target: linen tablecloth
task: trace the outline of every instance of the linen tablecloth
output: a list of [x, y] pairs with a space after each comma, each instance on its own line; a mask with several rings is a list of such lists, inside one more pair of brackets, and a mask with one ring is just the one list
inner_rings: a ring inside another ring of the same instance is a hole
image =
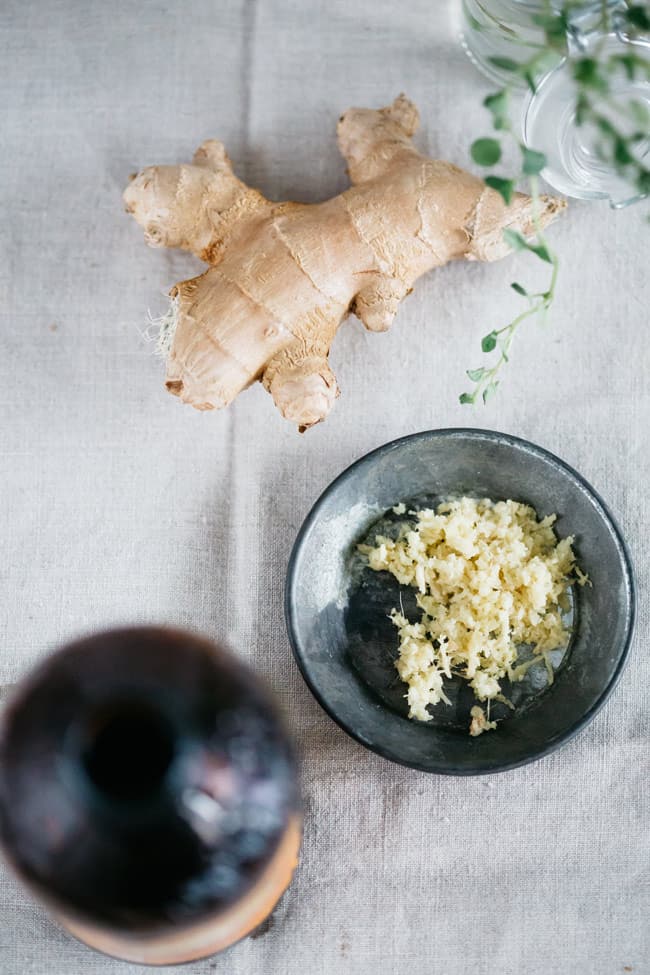
[[[348, 105], [381, 106], [403, 90], [420, 105], [420, 147], [465, 166], [470, 142], [490, 129], [481, 101], [489, 88], [460, 51], [451, 3], [440, 0], [230, 0], [82, 2], [78, 0], [4, 0], [0, 14], [0, 195], [2, 595], [0, 684], [8, 687], [52, 646], [95, 627], [126, 622], [167, 621], [224, 637], [271, 683], [303, 755], [306, 822], [302, 861], [293, 884], [264, 929], [223, 956], [188, 966], [191, 972], [389, 975], [611, 975], [650, 972], [648, 745], [648, 525], [650, 366], [647, 206], [615, 213], [603, 205], [576, 204], [550, 232], [563, 265], [551, 325], [525, 327], [499, 393], [485, 410], [458, 406], [466, 368], [481, 364], [480, 338], [519, 307], [508, 283], [541, 281], [536, 263], [520, 255], [495, 265], [451, 265], [420, 280], [389, 334], [369, 334], [353, 319], [338, 333], [331, 359], [344, 394], [327, 422], [299, 437], [258, 386], [221, 413], [198, 414], [164, 392], [161, 363], [143, 336], [148, 311], [161, 313], [169, 286], [198, 272], [200, 263], [186, 255], [146, 249], [139, 228], [123, 213], [120, 195], [130, 173], [147, 164], [185, 162], [207, 136], [223, 139], [241, 176], [271, 198], [320, 201], [348, 185], [334, 136], [337, 117]], [[558, 752], [526, 768], [495, 776], [461, 779], [428, 776], [392, 765], [355, 744], [326, 717], [305, 687], [291, 657], [283, 620], [282, 597], [287, 556], [302, 519], [326, 484], [354, 459], [391, 438], [427, 428], [466, 425], [494, 428], [532, 439], [575, 465], [609, 502], [630, 544], [638, 575], [641, 611], [629, 667], [612, 699], [585, 732]], [[92, 953], [66, 935], [5, 871], [0, 873], [0, 972], [4, 975], [125, 975], [140, 969]]]

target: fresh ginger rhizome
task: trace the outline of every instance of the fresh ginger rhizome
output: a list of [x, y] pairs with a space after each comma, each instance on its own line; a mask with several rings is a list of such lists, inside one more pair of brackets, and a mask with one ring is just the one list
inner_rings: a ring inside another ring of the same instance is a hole
[[506, 227], [526, 235], [551, 221], [566, 203], [550, 196], [540, 197], [537, 215], [531, 198], [518, 192], [509, 205], [480, 179], [449, 163], [424, 157], [411, 142], [419, 120], [416, 106], [401, 94], [391, 105], [378, 110], [350, 108], [338, 122], [338, 143], [347, 164], [352, 187], [321, 204], [273, 203], [236, 177], [222, 143], [210, 139], [198, 149], [191, 164], [147, 167], [132, 180], [124, 194], [125, 206], [143, 228], [148, 245], [187, 249], [211, 266], [203, 274], [173, 287], [171, 313], [166, 317], [162, 347], [167, 356], [166, 389], [201, 411], [226, 406], [252, 382], [261, 381], [283, 416], [303, 430], [325, 419], [340, 392], [328, 362], [329, 349], [340, 324], [352, 311], [371, 332], [389, 329], [400, 303], [423, 273], [455, 259], [494, 261], [511, 251], [502, 234]]

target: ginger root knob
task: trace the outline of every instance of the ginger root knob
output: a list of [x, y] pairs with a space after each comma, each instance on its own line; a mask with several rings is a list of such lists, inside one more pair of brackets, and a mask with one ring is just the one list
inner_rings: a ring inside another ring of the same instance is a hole
[[[304, 430], [327, 417], [340, 391], [326, 359], [337, 329], [351, 310], [371, 332], [389, 328], [401, 302], [421, 275], [454, 259], [492, 261], [510, 250], [502, 238], [505, 227], [529, 236], [534, 232], [532, 200], [518, 192], [509, 205], [480, 179], [451, 164], [422, 156], [411, 141], [419, 120], [416, 106], [401, 94], [391, 105], [380, 109], [349, 109], [339, 120], [338, 139], [353, 185], [342, 194], [319, 204], [273, 203], [238, 179], [222, 144], [212, 139], [200, 145], [191, 164], [147, 167], [124, 190], [125, 208], [145, 230], [145, 240], [152, 246], [182, 247], [210, 265], [202, 275], [173, 288], [173, 325], [167, 332], [167, 390], [199, 409], [223, 408], [253, 381], [261, 380], [283, 416]], [[544, 196], [539, 202], [539, 224], [545, 227], [565, 206], [564, 201]]]

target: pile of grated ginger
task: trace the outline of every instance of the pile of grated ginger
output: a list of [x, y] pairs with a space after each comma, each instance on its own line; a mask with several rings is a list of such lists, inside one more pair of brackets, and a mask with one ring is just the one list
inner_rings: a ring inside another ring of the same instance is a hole
[[[496, 502], [463, 497], [440, 504], [435, 511], [428, 509], [408, 512], [416, 518], [415, 525], [405, 523], [396, 540], [378, 534], [374, 546], [358, 546], [373, 571], [388, 571], [402, 584], [416, 588], [421, 619], [413, 623], [394, 607], [390, 616], [399, 633], [399, 654], [395, 667], [408, 688], [409, 718], [430, 722], [429, 706], [450, 702], [443, 690], [443, 679], [458, 675], [468, 682], [479, 702], [488, 702], [488, 718], [482, 707], [471, 708], [470, 734], [476, 736], [497, 726], [489, 717], [489, 702], [494, 699], [509, 704], [501, 689], [501, 680], [520, 681], [533, 663], [544, 661], [550, 683], [554, 677], [549, 652], [567, 647], [571, 633], [561, 615], [569, 607], [568, 590], [573, 581], [583, 584], [589, 581], [576, 564], [572, 536], [558, 541], [553, 526], [557, 515], [550, 515], [539, 521], [533, 507], [511, 500]], [[518, 664], [518, 647], [525, 644], [533, 647], [533, 657]], [[398, 516], [407, 512], [402, 503], [393, 509]]]

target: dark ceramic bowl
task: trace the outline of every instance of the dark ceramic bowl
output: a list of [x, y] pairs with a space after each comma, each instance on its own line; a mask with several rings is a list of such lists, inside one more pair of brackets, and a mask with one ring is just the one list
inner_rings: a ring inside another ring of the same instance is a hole
[[[355, 462], [324, 491], [301, 528], [290, 559], [286, 590], [286, 622], [296, 661], [310, 689], [327, 713], [357, 741], [388, 759], [424, 771], [459, 775], [497, 772], [530, 762], [560, 746], [588, 724], [613, 690], [626, 662], [634, 624], [634, 581], [629, 555], [619, 530], [603, 501], [579, 474], [555, 456], [531, 443], [495, 432], [461, 429], [422, 432], [387, 444]], [[412, 589], [399, 586], [391, 575], [365, 569], [355, 550], [358, 543], [391, 525], [391, 507], [402, 501], [429, 505], [453, 495], [519, 500], [532, 505], [540, 517], [557, 512], [557, 536], [574, 535], [577, 560], [593, 585], [572, 588], [572, 638], [567, 651], [554, 661], [555, 676], [552, 684], [534, 667], [524, 682], [506, 688], [516, 709], [503, 709], [497, 729], [474, 739], [468, 735], [469, 711], [476, 700], [461, 680], [444, 685], [453, 704], [433, 707], [429, 724], [408, 719], [403, 685], [393, 668], [397, 652], [397, 634], [387, 615], [402, 595], [405, 612], [414, 608]]]

